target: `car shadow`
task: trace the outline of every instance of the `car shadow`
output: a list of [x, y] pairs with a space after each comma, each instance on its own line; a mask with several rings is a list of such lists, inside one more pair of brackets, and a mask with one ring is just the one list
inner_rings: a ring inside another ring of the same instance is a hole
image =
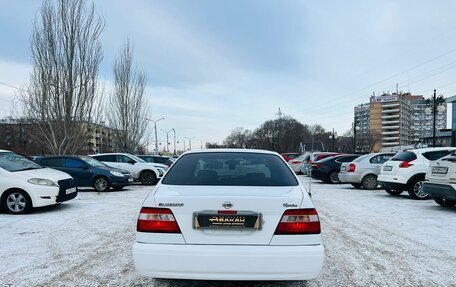
[[213, 281], [191, 280], [165, 279], [154, 279], [154, 286], [158, 287], [162, 286], [163, 287], [173, 286], [174, 287], [285, 287], [300, 286], [304, 287], [307, 286], [306, 281]]
[[105, 193], [117, 193], [131, 190], [127, 187], [126, 187], [120, 190], [115, 190], [111, 188], [109, 191], [101, 192], [96, 191], [94, 188], [78, 188], [78, 193], [100, 193], [98, 194]]
[[37, 207], [32, 210], [31, 214], [37, 214], [51, 212], [62, 211], [67, 210], [72, 208], [72, 206], [68, 204], [62, 203], [58, 203], [58, 204], [40, 207]]

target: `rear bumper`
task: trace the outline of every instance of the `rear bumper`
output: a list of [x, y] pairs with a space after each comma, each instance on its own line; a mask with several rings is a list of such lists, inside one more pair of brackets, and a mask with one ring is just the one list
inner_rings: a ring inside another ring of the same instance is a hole
[[407, 177], [407, 178], [403, 176], [395, 174], [383, 174], [381, 173], [378, 177], [378, 179], [377, 179], [379, 182], [397, 184], [401, 184], [406, 185], [410, 177]]
[[435, 197], [453, 200], [456, 200], [456, 191], [455, 189], [456, 185], [446, 184], [440, 184], [428, 182], [424, 182], [423, 187], [423, 191]]
[[386, 189], [399, 190], [405, 190], [407, 189], [407, 185], [405, 184], [392, 182], [388, 182], [378, 181], [382, 188]]
[[329, 175], [326, 173], [317, 169], [316, 170], [312, 169], [311, 172], [311, 177], [315, 179], [322, 180], [327, 180]]
[[345, 172], [343, 173], [339, 173], [339, 180], [343, 183], [361, 183], [363, 178], [362, 175], [351, 172]]
[[322, 269], [324, 258], [324, 250], [323, 245], [303, 246], [247, 246], [225, 245], [182, 245], [160, 244], [148, 244], [136, 242], [133, 247], [133, 257], [136, 270], [142, 275], [157, 278], [189, 279], [200, 280], [307, 280], [317, 278]]
[[129, 176], [130, 177], [125, 176], [123, 177], [113, 177], [111, 180], [111, 185], [114, 187], [122, 187], [126, 186], [134, 184], [133, 183], [133, 177]]

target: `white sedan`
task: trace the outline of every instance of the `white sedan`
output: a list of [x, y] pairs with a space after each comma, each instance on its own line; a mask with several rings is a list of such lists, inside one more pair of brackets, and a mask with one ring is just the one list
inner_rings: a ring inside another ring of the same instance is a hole
[[159, 278], [213, 280], [305, 280], [317, 278], [322, 269], [324, 258], [324, 249], [321, 238], [319, 216], [309, 195], [281, 156], [274, 152], [254, 150], [214, 149], [187, 152], [180, 157], [146, 199], [138, 217], [136, 241], [133, 247], [133, 256], [136, 269], [141, 275]]
[[7, 150], [0, 150], [0, 206], [5, 211], [12, 214], [21, 214], [30, 212], [35, 207], [39, 207], [51, 205], [70, 200], [77, 196], [77, 189], [74, 181], [72, 177], [66, 173], [53, 169], [45, 168], [26, 158]]

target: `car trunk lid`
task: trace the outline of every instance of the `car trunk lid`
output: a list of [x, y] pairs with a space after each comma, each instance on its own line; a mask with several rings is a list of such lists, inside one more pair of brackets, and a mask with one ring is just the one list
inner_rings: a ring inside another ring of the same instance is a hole
[[[233, 244], [268, 245], [271, 241], [278, 224], [285, 210], [300, 208], [303, 198], [303, 194], [299, 186], [282, 186], [278, 187], [272, 186], [265, 187], [227, 186], [185, 186], [161, 185], [156, 191], [154, 198], [154, 206], [171, 209], [187, 244]], [[258, 217], [257, 225], [250, 228], [243, 228], [239, 220], [242, 215]], [[213, 219], [211, 227], [204, 226], [208, 219]], [[224, 225], [224, 220], [229, 221]], [[232, 214], [235, 210], [236, 214]]]

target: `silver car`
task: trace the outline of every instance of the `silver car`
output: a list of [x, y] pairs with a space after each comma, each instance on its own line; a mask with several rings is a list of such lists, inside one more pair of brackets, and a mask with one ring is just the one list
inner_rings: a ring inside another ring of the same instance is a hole
[[394, 156], [394, 153], [372, 153], [360, 157], [349, 163], [342, 163], [341, 168], [339, 175], [339, 180], [343, 183], [348, 183], [352, 184], [356, 188], [363, 188], [368, 190], [372, 190], [377, 188], [378, 184], [377, 177], [380, 173], [383, 163], [387, 161]]

